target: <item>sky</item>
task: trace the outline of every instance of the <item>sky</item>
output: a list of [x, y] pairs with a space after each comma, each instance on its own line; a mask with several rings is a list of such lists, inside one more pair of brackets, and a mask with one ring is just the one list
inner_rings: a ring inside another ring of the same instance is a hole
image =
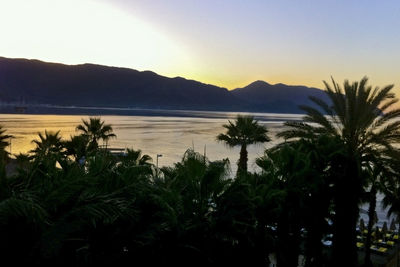
[[0, 0], [0, 56], [15, 58], [28, 58], [68, 64], [92, 63], [133, 68], [139, 70], [150, 70], [169, 77], [179, 76], [232, 89], [245, 86], [256, 80], [264, 80], [271, 84], [280, 83], [324, 88], [322, 80], [330, 81], [331, 76], [341, 84], [345, 78], [351, 81], [359, 80], [364, 76], [369, 76], [371, 85], [380, 87], [395, 83], [395, 92], [400, 96], [400, 0], [177, 0]]

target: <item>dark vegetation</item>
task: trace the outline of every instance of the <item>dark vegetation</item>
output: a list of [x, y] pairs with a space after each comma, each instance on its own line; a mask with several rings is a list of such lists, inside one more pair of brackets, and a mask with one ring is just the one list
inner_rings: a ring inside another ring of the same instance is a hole
[[[297, 113], [302, 112], [297, 105], [309, 104], [308, 95], [326, 99], [324, 92], [318, 89], [301, 86], [290, 86], [281, 84], [273, 85], [258, 81], [247, 86], [230, 91], [224, 88], [178, 77], [174, 78], [168, 78], [149, 71], [140, 72], [132, 69], [112, 67], [91, 64], [75, 65], [67, 65], [22, 59], [9, 59], [0, 57], [0, 102], [24, 102], [28, 104], [46, 104], [64, 106], [131, 108], [170, 109], [211, 110], [246, 111], [257, 111], [283, 113]], [[45, 110], [30, 106], [27, 111], [32, 113], [53, 112], [60, 112], [59, 109]], [[110, 110], [99, 110], [94, 112], [110, 113]], [[121, 114], [125, 114], [122, 110], [112, 110]], [[73, 110], [67, 110], [63, 112], [73, 112]]]
[[[33, 150], [27, 155], [17, 155], [18, 169], [13, 175], [6, 175], [5, 167], [11, 160], [6, 151], [8, 136], [0, 129], [0, 250], [2, 261], [25, 266], [207, 266], [268, 266], [270, 255], [275, 255], [278, 266], [297, 266], [299, 255], [303, 255], [305, 266], [371, 266], [370, 255], [367, 249], [365, 262], [357, 262], [356, 224], [359, 214], [359, 204], [369, 201], [372, 215], [375, 208], [377, 191], [385, 194], [385, 203], [393, 214], [400, 214], [399, 151], [395, 145], [400, 141], [399, 120], [400, 110], [392, 108], [397, 101], [391, 91], [392, 86], [374, 89], [368, 86], [365, 78], [357, 83], [345, 82], [343, 88], [332, 80], [332, 86], [326, 83], [327, 93], [332, 105], [313, 97], [316, 108], [303, 106], [306, 115], [303, 122], [286, 122], [287, 129], [279, 134], [285, 141], [267, 151], [256, 162], [262, 171], [255, 174], [247, 171], [247, 144], [269, 141], [267, 130], [251, 117], [241, 116], [225, 125], [226, 133], [222, 133], [216, 138], [230, 146], [241, 146], [237, 175], [233, 178], [229, 171], [229, 160], [211, 161], [192, 150], [187, 150], [180, 163], [158, 169], [151, 162], [151, 157], [131, 148], [125, 155], [113, 155], [98, 143], [114, 137], [111, 125], [106, 124], [99, 118], [91, 118], [77, 127], [78, 135], [66, 140], [61, 139], [58, 132], [40, 134]], [[321, 241], [333, 235], [333, 248], [325, 248]]]

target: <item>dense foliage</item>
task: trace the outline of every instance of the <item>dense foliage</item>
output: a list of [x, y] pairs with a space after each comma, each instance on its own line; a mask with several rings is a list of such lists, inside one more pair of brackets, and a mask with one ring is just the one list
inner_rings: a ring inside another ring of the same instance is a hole
[[[216, 137], [229, 145], [242, 147], [238, 173], [232, 176], [229, 159], [211, 161], [192, 150], [186, 151], [181, 161], [172, 166], [159, 169], [152, 164], [152, 159], [140, 150], [129, 149], [123, 154], [114, 155], [97, 143], [115, 137], [111, 126], [97, 118], [91, 118], [77, 127], [79, 134], [63, 141], [59, 133], [45, 132], [34, 141], [35, 147], [28, 155], [21, 154], [12, 160], [6, 152], [9, 136], [0, 127], [0, 251], [3, 262], [34, 266], [123, 266], [127, 265], [220, 266], [267, 266], [272, 259], [279, 266], [297, 266], [300, 258], [305, 266], [357, 266], [355, 245], [356, 223], [358, 216], [358, 205], [364, 201], [370, 203], [370, 216], [375, 211], [377, 191], [385, 194], [384, 202], [390, 213], [400, 214], [400, 187], [397, 143], [399, 136], [398, 110], [386, 110], [397, 101], [389, 88], [371, 90], [364, 78], [360, 83], [350, 84], [346, 81], [343, 92], [334, 81], [334, 90], [326, 85], [331, 104], [313, 99], [322, 110], [304, 107], [307, 112], [304, 123], [287, 123], [288, 129], [281, 133], [287, 140], [265, 152], [256, 162], [262, 171], [255, 173], [247, 172], [247, 155], [246, 146], [253, 143], [269, 141], [266, 128], [251, 117], [238, 116], [236, 120], [224, 126], [227, 132]], [[331, 247], [324, 246], [321, 240], [333, 239], [333, 258]], [[367, 248], [365, 264], [370, 264], [370, 252]], [[13, 172], [5, 169], [13, 164], [18, 166]], [[370, 234], [374, 223], [371, 219], [368, 228]], [[371, 236], [367, 237], [367, 245], [371, 244]]]

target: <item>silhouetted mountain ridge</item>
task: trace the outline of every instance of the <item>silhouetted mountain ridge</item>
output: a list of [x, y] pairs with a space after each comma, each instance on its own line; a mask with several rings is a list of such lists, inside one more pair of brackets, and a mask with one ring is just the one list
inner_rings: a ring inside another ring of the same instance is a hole
[[273, 85], [263, 81], [256, 81], [242, 88], [238, 88], [231, 91], [235, 96], [258, 107], [262, 106], [269, 107], [269, 110], [281, 109], [282, 110], [288, 110], [294, 112], [302, 112], [298, 107], [300, 105], [313, 105], [313, 102], [309, 98], [309, 96], [317, 97], [329, 102], [327, 95], [323, 90], [304, 86], [298, 86], [288, 85], [280, 83]]
[[92, 64], [69, 65], [43, 62], [38, 60], [0, 58], [0, 102], [15, 102], [23, 100], [29, 104], [46, 104], [66, 106], [151, 108], [175, 109], [212, 110], [276, 112], [299, 112], [298, 105], [308, 103], [307, 94], [318, 96], [324, 95], [322, 90], [302, 86], [290, 86], [282, 84], [272, 85], [263, 81], [256, 81], [245, 87], [229, 91], [225, 88], [179, 77], [170, 78], [159, 75], [151, 71], [138, 71], [133, 69]]

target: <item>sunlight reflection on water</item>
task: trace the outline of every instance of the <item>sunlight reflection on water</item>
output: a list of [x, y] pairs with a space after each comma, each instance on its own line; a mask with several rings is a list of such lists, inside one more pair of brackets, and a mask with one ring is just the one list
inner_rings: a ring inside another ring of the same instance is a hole
[[[223, 124], [227, 123], [228, 119], [232, 119], [239, 113], [227, 112], [210, 112], [180, 111], [168, 111], [168, 116], [115, 116], [105, 115], [101, 117], [107, 124], [111, 124], [117, 137], [109, 142], [110, 147], [141, 149], [145, 153], [154, 158], [158, 154], [164, 155], [159, 161], [160, 166], [169, 166], [176, 162], [180, 161], [185, 151], [192, 146], [197, 151], [203, 154], [205, 148], [207, 157], [212, 161], [229, 157], [232, 167], [232, 172], [236, 171], [236, 162], [239, 156], [239, 148], [228, 148], [222, 143], [216, 142], [216, 136], [224, 131]], [[34, 147], [32, 140], [37, 138], [38, 133], [45, 130], [55, 132], [59, 130], [62, 137], [66, 139], [76, 134], [75, 127], [81, 123], [81, 119], [87, 119], [89, 116], [71, 115], [37, 115], [15, 114], [0, 114], [0, 124], [6, 129], [7, 133], [16, 136], [12, 141], [11, 151], [13, 154], [26, 153]], [[255, 170], [254, 158], [261, 156], [265, 149], [277, 143], [275, 135], [281, 128], [285, 120], [299, 120], [302, 115], [280, 114], [254, 113], [253, 115], [263, 124], [269, 128], [269, 135], [273, 141], [265, 144], [249, 146], [249, 169]]]
[[[211, 160], [218, 160], [226, 158], [230, 160], [232, 173], [236, 173], [236, 165], [239, 155], [239, 148], [228, 148], [223, 144], [216, 141], [216, 136], [224, 131], [222, 125], [235, 118], [238, 113], [230, 112], [207, 112], [185, 111], [167, 111], [168, 116], [115, 116], [105, 115], [101, 117], [107, 124], [111, 124], [117, 137], [109, 142], [109, 147], [142, 149], [143, 153], [150, 155], [155, 160], [157, 154], [163, 155], [159, 160], [159, 166], [170, 166], [180, 160], [187, 149], [193, 147], [197, 151], [203, 154], [205, 148], [207, 157]], [[59, 130], [62, 137], [66, 139], [76, 134], [75, 127], [81, 123], [81, 119], [88, 119], [88, 116], [74, 115], [38, 115], [16, 114], [0, 114], [0, 124], [7, 130], [7, 134], [13, 135], [11, 150], [12, 154], [25, 153], [34, 147], [32, 140], [37, 138], [38, 133], [45, 130], [55, 132]], [[283, 114], [251, 113], [259, 122], [267, 126], [271, 142], [259, 145], [249, 145], [249, 171], [259, 171], [254, 162], [256, 158], [262, 156], [265, 149], [271, 147], [279, 142], [275, 135], [283, 129], [283, 122], [289, 120], [300, 120], [303, 115], [295, 114]], [[379, 194], [377, 210], [381, 225], [386, 218], [385, 212], [380, 206], [382, 196]], [[365, 210], [369, 207], [365, 204], [361, 207]], [[361, 212], [361, 216], [367, 221], [365, 214]]]

